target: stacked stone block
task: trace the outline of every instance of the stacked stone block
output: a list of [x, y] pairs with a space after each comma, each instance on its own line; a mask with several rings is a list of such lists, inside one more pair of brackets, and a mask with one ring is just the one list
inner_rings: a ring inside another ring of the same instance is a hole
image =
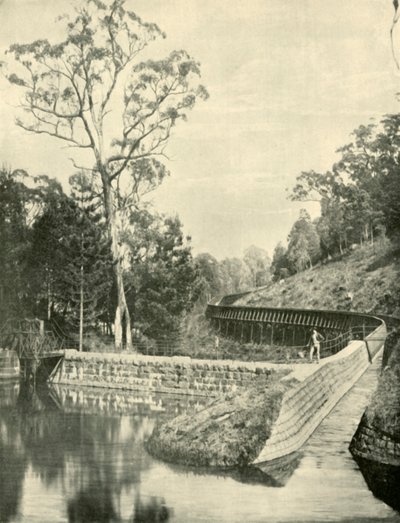
[[[325, 359], [320, 365], [316, 365], [313, 371], [306, 377], [298, 376], [298, 380], [284, 396], [281, 410], [270, 437], [265, 446], [255, 461], [257, 463], [271, 460], [291, 453], [299, 449], [306, 441], [320, 423], [344, 394], [352, 387], [369, 365], [369, 358], [364, 342], [358, 341], [351, 343], [348, 347], [335, 355]], [[289, 376], [293, 379], [297, 376], [295, 371]]]
[[290, 366], [265, 363], [253, 363], [232, 361], [198, 360], [185, 357], [161, 357], [137, 355], [127, 355], [80, 353], [76, 351], [66, 351], [64, 361], [54, 380], [56, 383], [75, 384], [100, 387], [116, 388], [130, 390], [142, 390], [158, 392], [188, 394], [207, 396], [213, 396], [234, 391], [239, 387], [245, 387], [252, 383], [254, 379], [268, 381], [272, 373], [281, 372], [286, 368], [286, 372], [290, 371]]
[[381, 430], [372, 426], [368, 425], [365, 414], [352, 440], [350, 447], [351, 452], [356, 456], [383, 464], [400, 467], [400, 437], [390, 434], [385, 433]]

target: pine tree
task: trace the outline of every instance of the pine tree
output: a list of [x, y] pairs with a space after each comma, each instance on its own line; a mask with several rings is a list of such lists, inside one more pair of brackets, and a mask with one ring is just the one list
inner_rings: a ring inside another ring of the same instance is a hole
[[43, 282], [38, 293], [46, 296], [47, 302], [48, 320], [56, 311], [74, 332], [79, 330], [79, 345], [82, 350], [84, 326], [94, 325], [107, 307], [112, 281], [112, 267], [109, 243], [103, 238], [103, 231], [98, 222], [102, 219], [87, 208], [80, 208], [79, 203], [64, 195], [49, 200], [43, 213], [34, 226], [33, 242], [31, 256], [35, 270], [39, 272], [37, 280]]

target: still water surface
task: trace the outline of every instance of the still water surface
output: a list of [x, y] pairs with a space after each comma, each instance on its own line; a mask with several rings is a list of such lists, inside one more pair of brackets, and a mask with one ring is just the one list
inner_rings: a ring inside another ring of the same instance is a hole
[[306, 444], [302, 452], [256, 474], [214, 475], [167, 465], [150, 457], [144, 449], [144, 441], [148, 438], [157, 419], [201, 406], [197, 400], [178, 397], [63, 387], [31, 393], [16, 384], [0, 385], [0, 522], [39, 523], [74, 522], [78, 523], [167, 522], [214, 522], [231, 523], [283, 521], [365, 521], [400, 522], [400, 515], [373, 495], [347, 449], [349, 442], [376, 383], [379, 366], [377, 361], [341, 401]]

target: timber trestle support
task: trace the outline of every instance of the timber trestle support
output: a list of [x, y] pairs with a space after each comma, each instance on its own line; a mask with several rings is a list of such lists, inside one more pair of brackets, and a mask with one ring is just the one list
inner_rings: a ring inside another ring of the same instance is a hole
[[220, 336], [236, 340], [242, 343], [265, 344], [271, 346], [282, 346], [300, 350], [308, 346], [312, 330], [314, 327], [323, 335], [324, 339], [321, 343], [321, 353], [327, 355], [335, 353], [347, 346], [350, 341], [355, 339], [364, 340], [385, 322], [377, 317], [367, 314], [344, 311], [335, 311], [244, 306], [235, 306], [233, 298], [229, 296], [207, 306], [206, 315], [214, 328]]

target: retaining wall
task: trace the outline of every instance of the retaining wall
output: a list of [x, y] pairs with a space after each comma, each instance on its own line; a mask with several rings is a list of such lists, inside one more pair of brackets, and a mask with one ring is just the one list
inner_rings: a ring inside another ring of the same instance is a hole
[[[350, 451], [357, 460], [365, 460], [369, 463], [374, 463], [373, 467], [379, 469], [380, 465], [398, 467], [397, 477], [400, 479], [400, 363], [400, 332], [396, 330], [388, 335], [385, 344], [382, 361], [382, 371], [376, 389], [353, 437], [350, 446]], [[366, 467], [362, 466], [363, 474]]]
[[289, 454], [299, 449], [306, 441], [320, 423], [340, 399], [354, 384], [365, 371], [372, 360], [383, 346], [386, 333], [386, 328], [384, 324], [363, 341], [353, 341], [344, 349], [338, 353], [322, 360], [320, 364], [315, 366], [307, 372], [300, 367], [294, 370], [287, 378], [295, 378], [298, 382], [284, 396], [280, 413], [274, 425], [271, 435], [262, 451], [256, 459], [255, 463], [267, 461]]
[[393, 434], [389, 434], [384, 432], [378, 428], [369, 425], [365, 413], [362, 419], [350, 445], [350, 450], [355, 457], [359, 457], [382, 464], [400, 467], [400, 436], [396, 438]]
[[125, 355], [94, 353], [81, 353], [75, 350], [66, 350], [64, 359], [53, 380], [56, 383], [136, 390], [209, 396], [217, 396], [222, 393], [234, 391], [239, 387], [247, 386], [255, 379], [267, 381], [272, 374], [280, 373], [284, 374], [290, 372], [291, 366], [261, 362], [257, 363], [242, 362], [223, 360], [198, 360], [185, 357], [162, 357], [138, 355]]

